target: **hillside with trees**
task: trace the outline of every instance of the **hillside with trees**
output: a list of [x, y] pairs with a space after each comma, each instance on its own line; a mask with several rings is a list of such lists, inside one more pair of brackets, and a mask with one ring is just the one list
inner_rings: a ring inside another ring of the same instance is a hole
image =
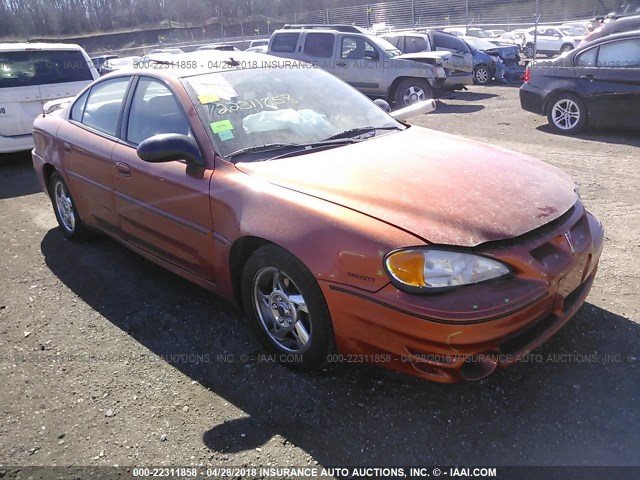
[[[0, 37], [18, 39], [74, 36], [101, 32], [124, 31], [173, 26], [198, 26], [210, 23], [224, 23], [260, 17], [274, 19], [291, 17], [295, 14], [339, 7], [377, 3], [373, 0], [0, 0]], [[540, 0], [541, 5], [559, 7], [570, 2], [570, 9], [575, 10], [579, 3], [584, 6], [593, 4], [604, 10], [616, 8], [622, 2], [615, 0]], [[495, 11], [508, 11], [508, 7], [513, 7], [532, 2], [523, 0], [471, 0], [476, 11], [487, 9]], [[456, 0], [445, 1], [433, 0], [433, 9], [440, 11], [449, 9], [464, 10], [464, 1]]]

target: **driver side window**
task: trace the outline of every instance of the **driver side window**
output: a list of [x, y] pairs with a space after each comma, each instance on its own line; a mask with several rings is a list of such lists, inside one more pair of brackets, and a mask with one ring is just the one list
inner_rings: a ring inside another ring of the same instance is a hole
[[139, 80], [132, 101], [127, 130], [127, 141], [137, 145], [151, 136], [166, 133], [176, 133], [190, 135], [190, 126], [183, 108], [170, 90], [162, 83], [153, 79], [144, 77]]
[[376, 49], [369, 42], [362, 38], [358, 37], [344, 37], [342, 41], [342, 52], [341, 56], [343, 59], [362, 60], [366, 58], [375, 58], [376, 54]]

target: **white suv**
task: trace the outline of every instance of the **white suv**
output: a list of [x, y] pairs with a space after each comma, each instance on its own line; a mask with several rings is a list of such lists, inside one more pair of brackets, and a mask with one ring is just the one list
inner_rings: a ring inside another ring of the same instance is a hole
[[33, 149], [32, 127], [34, 119], [43, 112], [44, 104], [49, 101], [74, 96], [87, 85], [100, 76], [86, 53], [80, 46], [71, 44], [23, 43], [0, 43], [0, 154]]
[[537, 44], [535, 37], [535, 28], [529, 29], [525, 35], [525, 40], [524, 55], [529, 58], [533, 58], [535, 52], [545, 54], [550, 57], [572, 50], [577, 47], [580, 42], [584, 37], [583, 33], [579, 30], [572, 27], [562, 26], [537, 26]]

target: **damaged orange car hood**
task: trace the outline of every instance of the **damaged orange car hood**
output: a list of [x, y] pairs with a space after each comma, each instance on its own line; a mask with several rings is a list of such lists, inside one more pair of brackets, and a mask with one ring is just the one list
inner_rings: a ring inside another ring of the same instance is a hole
[[403, 131], [380, 136], [363, 142], [299, 156], [260, 162], [235, 164], [238, 169], [247, 174], [259, 176], [271, 183], [344, 206], [398, 227], [432, 243], [472, 247], [487, 242], [519, 236], [554, 220], [570, 209], [577, 199], [572, 180], [561, 170], [529, 157], [459, 137], [414, 126]]

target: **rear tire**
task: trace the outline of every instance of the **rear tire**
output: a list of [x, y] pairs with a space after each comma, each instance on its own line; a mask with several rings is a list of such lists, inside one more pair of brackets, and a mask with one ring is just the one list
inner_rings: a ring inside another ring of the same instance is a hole
[[525, 57], [530, 58], [534, 58], [535, 53], [535, 49], [533, 44], [527, 44], [524, 48], [523, 53]]
[[319, 285], [313, 275], [300, 260], [287, 251], [274, 245], [267, 245], [254, 252], [249, 258], [244, 266], [241, 285], [243, 305], [251, 326], [261, 343], [281, 363], [290, 368], [300, 371], [313, 371], [321, 368], [328, 363], [328, 356], [336, 350], [332, 323], [328, 307]]
[[564, 44], [561, 48], [561, 53], [564, 53], [572, 51], [574, 48], [574, 46], [570, 44]]
[[563, 92], [554, 96], [549, 103], [547, 114], [548, 121], [551, 127], [557, 132], [569, 135], [577, 133], [583, 129], [587, 125], [588, 113], [583, 101], [575, 95]]
[[49, 180], [49, 192], [56, 218], [61, 229], [65, 236], [71, 240], [80, 242], [86, 240], [90, 235], [90, 233], [80, 218], [75, 203], [66, 183], [62, 177], [58, 172], [53, 172]]
[[401, 81], [396, 88], [394, 96], [397, 107], [403, 108], [419, 101], [429, 100], [433, 98], [433, 91], [431, 86], [427, 80], [416, 78], [410, 78]]

